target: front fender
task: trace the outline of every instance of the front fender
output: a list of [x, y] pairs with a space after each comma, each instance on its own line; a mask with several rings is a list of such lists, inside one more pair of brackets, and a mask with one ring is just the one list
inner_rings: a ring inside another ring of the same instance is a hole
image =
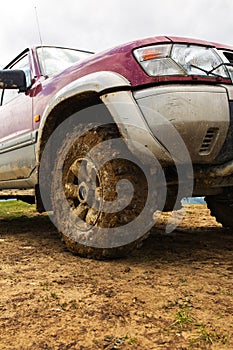
[[52, 113], [57, 107], [62, 106], [62, 103], [71, 98], [85, 95], [86, 94], [96, 93], [102, 101], [110, 113], [122, 136], [127, 142], [130, 149], [134, 154], [143, 159], [143, 149], [148, 149], [160, 159], [169, 164], [170, 159], [169, 155], [159, 142], [154, 138], [130, 90], [131, 85], [127, 79], [117, 73], [106, 71], [102, 71], [88, 75], [70, 83], [55, 94], [51, 99], [45, 110], [41, 119], [41, 123], [38, 138], [37, 160], [38, 164], [40, 159], [47, 136], [43, 137], [45, 128], [50, 116], [54, 117]]
[[50, 100], [43, 113], [41, 117], [41, 121], [40, 126], [38, 133], [38, 138], [37, 149], [36, 156], [38, 165], [39, 163], [40, 157], [43, 150], [45, 140], [44, 139], [44, 133], [45, 127], [49, 119], [49, 117], [55, 109], [67, 100], [73, 97], [84, 96], [82, 95], [87, 94], [95, 93], [98, 95], [107, 91], [119, 89], [130, 89], [130, 84], [128, 80], [122, 76], [120, 74], [108, 71], [102, 71], [98, 72], [92, 73], [79, 79], [72, 82], [64, 87], [55, 94]]
[[45, 123], [48, 116], [54, 108], [65, 100], [74, 96], [77, 96], [89, 92], [95, 92], [99, 94], [105, 91], [108, 91], [112, 89], [121, 89], [130, 88], [130, 82], [122, 76], [116, 73], [112, 72], [104, 71], [100, 71], [102, 72], [98, 72], [90, 74], [72, 82], [64, 87], [60, 90], [52, 97], [43, 114], [41, 122], [41, 128], [40, 132], [42, 132]]

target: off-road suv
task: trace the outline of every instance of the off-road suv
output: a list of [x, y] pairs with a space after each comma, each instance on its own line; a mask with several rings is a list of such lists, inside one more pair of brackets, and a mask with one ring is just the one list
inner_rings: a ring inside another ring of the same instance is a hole
[[233, 48], [210, 42], [172, 37], [155, 37], [129, 43], [98, 54], [72, 49], [45, 46], [26, 49], [5, 67], [0, 73], [1, 102], [0, 113], [0, 195], [3, 199], [15, 198], [36, 204], [38, 211], [52, 211], [51, 216], [69, 249], [81, 255], [99, 258], [112, 257], [126, 254], [141, 242], [153, 224], [156, 212], [176, 210], [181, 199], [186, 196], [204, 196], [212, 213], [223, 226], [233, 227]]

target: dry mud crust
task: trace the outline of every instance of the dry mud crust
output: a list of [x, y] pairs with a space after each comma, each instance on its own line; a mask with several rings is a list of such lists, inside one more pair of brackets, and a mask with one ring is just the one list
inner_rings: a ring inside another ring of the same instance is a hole
[[233, 270], [232, 256], [233, 250], [233, 236], [231, 231], [223, 229], [210, 215], [205, 205], [187, 206], [186, 215], [176, 231], [169, 235], [164, 234], [164, 225], [168, 215], [164, 215], [140, 250], [134, 252], [126, 258], [112, 261], [97, 261], [81, 258], [70, 253], [59, 239], [56, 231], [46, 216], [23, 217], [12, 220], [2, 220], [0, 228], [0, 246], [1, 250], [0, 281], [1, 294], [0, 305], [0, 349], [8, 350], [47, 349], [83, 349], [87, 350], [100, 349], [213, 349], [220, 350], [233, 348], [233, 292], [232, 288]]

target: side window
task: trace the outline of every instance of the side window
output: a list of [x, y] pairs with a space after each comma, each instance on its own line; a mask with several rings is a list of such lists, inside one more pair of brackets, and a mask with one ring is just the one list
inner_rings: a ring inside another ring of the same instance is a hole
[[[24, 71], [26, 76], [27, 87], [29, 87], [31, 84], [31, 79], [32, 81], [31, 75], [30, 64], [28, 54], [27, 54], [22, 57], [9, 68], [12, 69], [20, 69]], [[6, 104], [12, 100], [16, 97], [17, 97], [19, 93], [18, 90], [12, 89], [5, 89], [2, 94], [1, 101], [1, 105], [2, 105]]]

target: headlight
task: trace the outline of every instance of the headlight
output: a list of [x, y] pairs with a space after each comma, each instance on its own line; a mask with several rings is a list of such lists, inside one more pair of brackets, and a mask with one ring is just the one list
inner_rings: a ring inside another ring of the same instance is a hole
[[167, 44], [161, 45], [150, 46], [138, 49], [133, 52], [137, 60], [148, 75], [153, 76], [176, 75], [184, 75], [185, 73], [183, 69], [179, 66], [169, 57], [171, 52], [172, 46], [171, 44]]
[[[171, 55], [172, 59], [184, 68], [188, 75], [201, 75], [206, 76], [208, 72], [209, 72], [222, 63], [220, 58], [213, 48], [206, 47], [202, 46], [192, 45], [188, 45], [174, 44]], [[218, 75], [224, 77], [228, 77], [225, 67], [222, 66], [215, 70], [213, 75]], [[211, 72], [209, 75], [211, 76]]]
[[141, 48], [134, 50], [134, 55], [137, 60], [146, 73], [150, 76], [189, 75], [214, 76], [220, 76], [225, 78], [229, 77], [226, 69], [223, 65], [211, 72], [217, 66], [221, 65], [222, 61], [220, 57], [213, 48], [195, 45], [175, 44], [165, 44], [163, 45], [155, 45]]

